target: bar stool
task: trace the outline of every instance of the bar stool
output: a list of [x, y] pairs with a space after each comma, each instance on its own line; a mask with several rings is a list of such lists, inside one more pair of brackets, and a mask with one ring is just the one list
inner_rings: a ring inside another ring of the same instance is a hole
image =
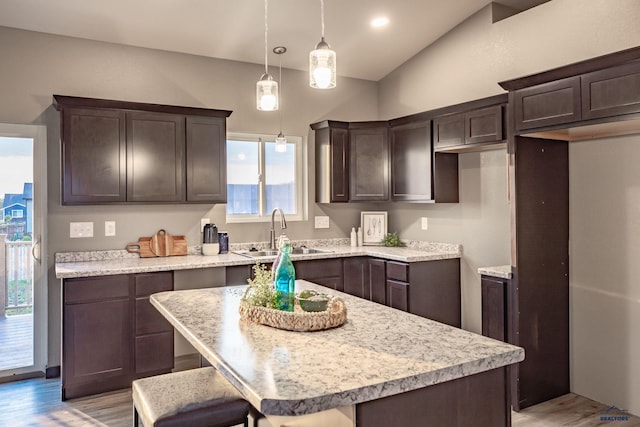
[[241, 424], [248, 427], [248, 415], [250, 411], [259, 415], [254, 418], [254, 427], [260, 415], [224, 377], [211, 367], [206, 367], [150, 377], [137, 380], [133, 382], [132, 387], [134, 418], [134, 426], [139, 426], [139, 420], [143, 422], [145, 427], [172, 427], [176, 426], [207, 427], [229, 427]]

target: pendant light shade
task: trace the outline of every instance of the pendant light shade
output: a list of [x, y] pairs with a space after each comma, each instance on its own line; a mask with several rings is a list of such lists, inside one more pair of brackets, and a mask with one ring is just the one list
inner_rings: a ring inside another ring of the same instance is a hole
[[325, 89], [335, 88], [336, 84], [336, 55], [335, 51], [331, 50], [329, 44], [325, 42], [324, 37], [322, 37], [320, 42], [317, 44], [316, 49], [310, 52], [309, 60], [310, 68], [310, 86], [314, 88]]
[[309, 75], [311, 87], [321, 89], [330, 89], [336, 87], [336, 54], [325, 40], [324, 35], [324, 0], [321, 0], [321, 39], [314, 50], [310, 52], [309, 59], [309, 64], [310, 68]]
[[278, 152], [282, 153], [287, 151], [287, 142], [286, 138], [282, 132], [283, 131], [280, 131], [276, 138], [275, 143], [275, 151]]
[[265, 8], [264, 14], [265, 18], [265, 23], [264, 27], [265, 33], [264, 41], [265, 59], [265, 72], [257, 83], [256, 86], [256, 105], [258, 110], [265, 111], [271, 111], [278, 110], [278, 83], [268, 74], [268, 53], [267, 49], [268, 39], [268, 2], [265, 0], [264, 4]]
[[256, 84], [256, 89], [257, 109], [263, 111], [271, 111], [278, 110], [279, 106], [278, 93], [278, 83], [266, 72]]

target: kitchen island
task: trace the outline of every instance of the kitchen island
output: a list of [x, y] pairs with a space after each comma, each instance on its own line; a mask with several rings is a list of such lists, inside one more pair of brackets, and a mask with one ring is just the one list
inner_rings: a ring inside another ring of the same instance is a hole
[[[507, 367], [524, 359], [524, 351], [520, 348], [342, 293], [336, 292], [345, 302], [348, 309], [348, 323], [334, 329], [309, 333], [285, 331], [240, 320], [238, 306], [244, 286], [165, 292], [152, 295], [151, 302], [190, 343], [239, 390], [252, 405], [267, 416], [272, 425], [282, 425], [284, 416], [288, 425], [344, 425], [367, 427], [398, 425], [477, 426], [509, 426], [511, 416], [509, 399]], [[298, 280], [295, 289], [327, 290], [309, 282]]]

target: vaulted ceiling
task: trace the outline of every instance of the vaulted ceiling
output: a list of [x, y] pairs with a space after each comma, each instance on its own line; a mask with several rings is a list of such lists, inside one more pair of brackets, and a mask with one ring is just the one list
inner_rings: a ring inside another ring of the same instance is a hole
[[[102, 1], [80, 0], [0, 0], [0, 26], [16, 28], [134, 46], [172, 51], [259, 64], [264, 64], [264, 0], [114, 0]], [[337, 51], [338, 75], [377, 81], [470, 16], [492, 2], [488, 0], [325, 0], [325, 39]], [[283, 67], [304, 70], [308, 68], [308, 54], [321, 39], [320, 0], [268, 0], [268, 58], [270, 65], [278, 65], [278, 58], [271, 50], [276, 46], [286, 46], [288, 50], [281, 59]], [[518, 10], [524, 10], [549, 0], [499, 0], [502, 4]], [[369, 21], [378, 16], [388, 16], [389, 24], [383, 28], [372, 28]]]

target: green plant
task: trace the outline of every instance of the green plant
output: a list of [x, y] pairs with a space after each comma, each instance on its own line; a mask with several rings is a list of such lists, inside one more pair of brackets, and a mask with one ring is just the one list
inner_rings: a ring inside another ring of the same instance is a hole
[[247, 280], [249, 285], [242, 296], [242, 300], [253, 306], [259, 306], [278, 309], [278, 295], [273, 284], [273, 272], [264, 265], [263, 265], [258, 262], [252, 267], [254, 277]]
[[391, 247], [405, 247], [406, 245], [399, 237], [397, 233], [395, 232], [393, 233], [388, 233], [381, 241], [381, 242], [384, 246]]

